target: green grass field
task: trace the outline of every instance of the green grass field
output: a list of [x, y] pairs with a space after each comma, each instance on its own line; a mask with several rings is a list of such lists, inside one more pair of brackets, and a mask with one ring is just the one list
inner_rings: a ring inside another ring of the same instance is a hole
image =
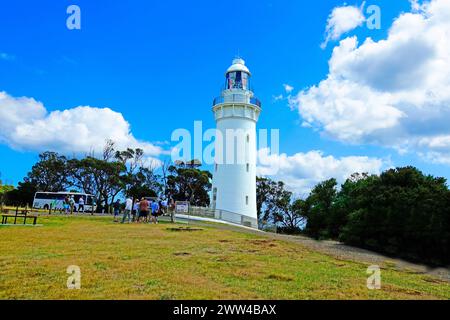
[[[170, 228], [183, 226], [164, 223], [156, 225], [124, 225], [113, 223], [111, 218], [97, 217], [39, 217], [40, 227], [0, 226], [0, 299], [450, 299], [450, 283], [412, 272], [394, 270], [389, 264], [382, 266], [382, 289], [369, 291], [366, 286], [368, 264], [339, 260], [305, 248], [298, 244], [271, 239], [261, 236], [207, 227], [197, 231], [174, 231]], [[70, 264], [81, 267], [81, 290], [69, 290], [66, 286], [67, 276], [66, 269]]]

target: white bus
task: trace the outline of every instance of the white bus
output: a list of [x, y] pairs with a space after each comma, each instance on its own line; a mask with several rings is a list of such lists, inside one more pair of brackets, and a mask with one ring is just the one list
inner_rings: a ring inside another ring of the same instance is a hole
[[93, 195], [88, 194], [84, 193], [64, 192], [36, 192], [33, 203], [33, 208], [49, 210], [50, 208], [53, 210], [64, 210], [64, 201], [67, 196], [71, 197], [73, 195], [75, 203], [74, 206], [74, 212], [78, 212], [80, 208], [79, 207], [79, 201], [81, 197], [83, 197], [84, 203], [84, 210], [82, 207], [80, 211], [87, 212], [96, 212], [96, 207]]

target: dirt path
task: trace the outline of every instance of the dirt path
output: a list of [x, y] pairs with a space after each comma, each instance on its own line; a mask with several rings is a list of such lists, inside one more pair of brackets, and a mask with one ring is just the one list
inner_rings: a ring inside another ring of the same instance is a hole
[[367, 250], [345, 245], [336, 241], [319, 241], [303, 236], [295, 236], [278, 234], [242, 228], [224, 224], [214, 224], [191, 220], [189, 223], [198, 226], [209, 227], [214, 226], [215, 228], [257, 235], [273, 239], [297, 243], [312, 250], [317, 251], [341, 260], [347, 260], [372, 264], [377, 265], [381, 267], [386, 266], [408, 271], [409, 272], [420, 273], [430, 275], [450, 282], [450, 268], [432, 268], [428, 266], [414, 263], [395, 258], [388, 257], [384, 255]]

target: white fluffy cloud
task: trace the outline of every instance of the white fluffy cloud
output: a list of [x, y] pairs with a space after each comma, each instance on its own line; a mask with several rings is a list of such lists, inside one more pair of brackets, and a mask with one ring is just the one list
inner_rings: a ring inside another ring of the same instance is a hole
[[268, 176], [274, 179], [284, 181], [289, 189], [302, 196], [307, 194], [313, 186], [322, 181], [331, 178], [336, 178], [339, 183], [343, 183], [350, 175], [357, 172], [375, 174], [380, 173], [383, 168], [387, 166], [387, 162], [381, 159], [362, 156], [352, 156], [339, 158], [324, 155], [321, 151], [310, 151], [306, 153], [297, 153], [291, 156], [284, 154], [269, 154], [268, 149], [261, 149], [258, 153], [259, 165], [257, 169], [259, 175]]
[[403, 152], [412, 151], [434, 162], [450, 163], [450, 63], [450, 0], [433, 0], [419, 5], [417, 1], [412, 1], [412, 12], [402, 14], [394, 20], [386, 39], [375, 41], [368, 38], [360, 45], [356, 37], [350, 37], [343, 40], [334, 49], [329, 64], [329, 74], [323, 81], [301, 92], [290, 100], [291, 107], [297, 109], [305, 122], [330, 137], [341, 141], [353, 143], [373, 143], [394, 148]]
[[139, 147], [143, 149], [147, 157], [159, 156], [164, 150], [148, 142], [137, 140], [130, 131], [130, 125], [121, 114], [108, 108], [98, 108], [83, 106], [65, 110], [48, 112], [43, 104], [32, 98], [24, 97], [17, 98], [9, 95], [5, 92], [0, 92], [0, 142], [6, 144], [15, 149], [39, 151], [50, 150], [66, 153], [86, 153], [92, 151], [101, 152], [106, 140], [110, 139], [114, 141], [118, 149], [130, 147], [135, 148]]
[[288, 84], [283, 84], [283, 85], [285, 92], [289, 94], [293, 91], [294, 87]]
[[334, 8], [332, 12], [328, 17], [326, 29], [325, 34], [325, 39], [321, 46], [323, 48], [327, 47], [328, 42], [332, 40], [334, 41], [339, 40], [342, 35], [362, 25], [365, 20], [363, 12], [362, 13], [363, 6], [360, 7], [343, 5], [343, 6]]

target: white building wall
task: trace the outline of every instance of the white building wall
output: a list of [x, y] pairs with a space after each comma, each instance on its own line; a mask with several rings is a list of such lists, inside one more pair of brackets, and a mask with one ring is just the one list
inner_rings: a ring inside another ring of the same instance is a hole
[[[230, 105], [225, 105], [220, 111], [216, 111], [217, 130], [221, 133], [223, 139], [221, 144], [220, 139], [216, 139], [216, 164], [213, 174], [213, 196], [216, 189], [215, 209], [224, 210], [244, 215], [253, 219], [257, 219], [256, 197], [256, 122], [252, 116], [253, 108], [238, 107]], [[235, 215], [223, 212], [222, 215], [229, 220], [236, 220], [241, 218]], [[238, 136], [233, 143], [229, 133], [234, 133]], [[222, 150], [222, 158], [217, 155]], [[234, 151], [234, 157], [231, 156]], [[237, 224], [242, 221], [236, 221]]]

